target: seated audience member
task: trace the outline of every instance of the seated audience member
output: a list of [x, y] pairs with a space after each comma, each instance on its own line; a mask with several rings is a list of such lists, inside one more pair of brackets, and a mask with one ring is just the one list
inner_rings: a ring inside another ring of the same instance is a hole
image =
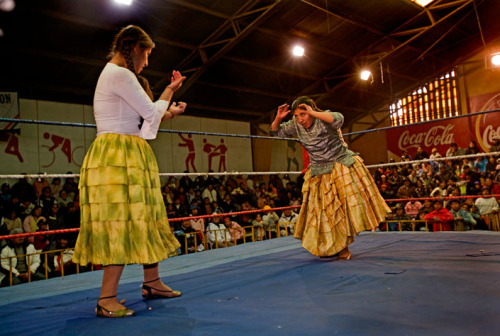
[[[44, 275], [37, 271], [40, 265], [40, 256], [36, 251], [34, 246], [26, 241], [25, 237], [18, 237], [9, 239], [9, 242], [0, 252], [2, 272], [0, 272], [0, 286], [9, 286], [10, 282], [10, 272], [12, 271], [12, 285], [16, 285], [22, 283], [30, 281], [35, 281], [45, 279]], [[22, 229], [16, 228], [9, 233], [12, 235], [23, 233]], [[30, 257], [26, 258], [28, 254]], [[10, 268], [12, 264], [12, 270]]]
[[290, 209], [285, 209], [280, 217], [278, 222], [280, 229], [280, 235], [282, 236], [286, 236], [294, 233], [294, 227], [298, 219], [298, 214], [297, 214]]
[[398, 227], [398, 225], [401, 225], [401, 230], [407, 231], [411, 231], [412, 229], [412, 224], [408, 222], [398, 222], [401, 221], [408, 221], [412, 220], [412, 218], [406, 214], [404, 209], [401, 204], [398, 203], [395, 208], [395, 213], [391, 216], [391, 220], [389, 222], [388, 220], [389, 231], [397, 231]]
[[490, 230], [495, 231], [500, 231], [500, 221], [499, 206], [498, 202], [491, 194], [489, 189], [486, 186], [483, 190], [482, 197], [476, 199], [475, 204], [479, 210], [481, 217], [485, 220], [487, 225], [488, 225]]
[[[180, 249], [180, 254], [192, 253], [196, 251], [197, 246], [201, 243], [197, 236], [197, 231], [191, 227], [190, 220], [183, 220], [181, 226], [178, 230], [174, 232], [181, 246]], [[197, 240], [195, 243], [195, 238]]]
[[236, 222], [235, 221], [231, 221], [231, 217], [225, 217], [224, 220], [224, 224], [228, 230], [231, 236], [231, 240], [235, 245], [243, 242], [243, 238], [245, 234], [245, 232], [243, 228]]
[[60, 209], [61, 208], [66, 209], [66, 208], [70, 202], [73, 202], [73, 198], [69, 197], [66, 191], [66, 190], [60, 190], [59, 192], [59, 196], [57, 200], [57, 203]]
[[423, 206], [419, 201], [412, 200], [408, 202], [407, 202], [404, 209], [406, 214], [412, 218], [410, 219], [415, 219], [417, 216], [420, 210]]
[[445, 197], [448, 195], [447, 192], [447, 185], [446, 181], [441, 180], [438, 187], [434, 188], [430, 194], [431, 197]]
[[279, 216], [272, 210], [271, 206], [267, 205], [262, 209], [266, 210], [263, 213], [262, 217], [264, 224], [264, 229], [269, 236], [269, 232], [271, 236], [272, 237], [267, 237], [270, 238], [276, 237], [276, 224], [277, 224], [279, 220]]
[[403, 184], [398, 190], [397, 194], [397, 198], [409, 198], [413, 197], [414, 191], [415, 188], [412, 186], [410, 180], [406, 179], [404, 179]]
[[11, 209], [7, 211], [7, 216], [3, 218], [3, 221], [6, 226], [6, 232], [8, 233], [13, 230], [13, 229], [18, 228], [22, 229], [23, 228], [21, 220], [17, 213], [14, 209]]
[[261, 241], [265, 239], [266, 237], [266, 233], [264, 229], [264, 222], [260, 213], [256, 213], [255, 216], [254, 220], [252, 221], [252, 225], [254, 229], [254, 239], [257, 241]]
[[64, 250], [56, 253], [53, 258], [54, 268], [54, 275], [59, 276], [64, 272], [64, 275], [75, 274], [76, 272], [76, 264], [72, 263], [73, 250], [69, 248], [68, 244], [68, 240], [65, 236], [60, 236], [57, 240], [56, 250]]
[[380, 191], [379, 189], [381, 196], [385, 199], [390, 199], [394, 197], [393, 192], [389, 189], [387, 185], [383, 184], [382, 186], [381, 184]]
[[207, 227], [207, 238], [208, 242], [212, 248], [219, 248], [232, 245], [231, 236], [229, 232], [223, 223], [221, 223], [221, 216], [212, 217]]
[[434, 211], [433, 211], [423, 217], [425, 220], [432, 221], [432, 231], [436, 232], [437, 231], [451, 231], [451, 224], [454, 219], [454, 217], [449, 210], [443, 207], [443, 200], [434, 200]]
[[[485, 183], [483, 184], [483, 188], [488, 188], [490, 192], [491, 195], [500, 195], [500, 186], [496, 183], [495, 183], [491, 177], [488, 177], [485, 179]], [[500, 197], [500, 196], [498, 197], [499, 199]]]
[[455, 199], [450, 201], [451, 207], [450, 214], [451, 212], [455, 219], [455, 223], [458, 227], [463, 225], [463, 229], [465, 230], [469, 230], [473, 228], [476, 224], [476, 222], [470, 213], [462, 209], [460, 200]]
[[[34, 242], [33, 244], [37, 252], [40, 252], [49, 250], [50, 240], [48, 235], [37, 235], [35, 236], [34, 237]], [[46, 220], [42, 219], [38, 221], [37, 226], [38, 224], [38, 230], [35, 232], [47, 232], [48, 230], [48, 224]]]
[[[42, 208], [39, 206], [35, 206], [32, 211], [25, 219], [23, 223], [23, 229], [25, 233], [37, 232], [38, 228], [37, 222], [41, 220], [46, 221], [45, 217], [41, 216], [42, 212]], [[34, 244], [34, 237], [32, 236], [27, 238], [30, 244]]]
[[42, 207], [42, 214], [45, 215], [49, 212], [52, 206], [52, 205], [56, 204], [57, 206], [57, 201], [52, 195], [52, 191], [51, 193], [50, 187], [45, 187], [42, 189], [42, 193], [39, 198], [37, 202], [40, 207]]
[[[205, 226], [204, 219], [200, 218], [196, 219], [190, 219], [190, 226], [195, 230], [200, 233], [201, 233], [201, 237], [203, 237], [205, 230]], [[194, 217], [199, 216], [198, 211], [198, 207], [192, 204], [191, 208], [191, 212], [190, 216]]]
[[480, 214], [483, 215], [489, 214], [493, 212], [498, 212], [499, 210], [499, 205], [497, 201], [494, 197], [491, 196], [490, 190], [486, 187], [482, 189], [482, 197], [477, 198], [475, 202], [475, 204], [479, 210]]

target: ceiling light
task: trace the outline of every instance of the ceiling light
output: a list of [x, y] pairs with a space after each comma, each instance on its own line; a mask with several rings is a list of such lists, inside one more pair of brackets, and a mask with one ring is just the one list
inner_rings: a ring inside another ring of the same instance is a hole
[[429, 4], [435, 0], [411, 0], [415, 3], [423, 7], [427, 6]]
[[360, 78], [365, 81], [367, 81], [372, 75], [372, 73], [368, 70], [363, 70], [360, 75]]
[[115, 3], [123, 5], [127, 5], [129, 6], [131, 5], [133, 0], [114, 0], [115, 2]]
[[297, 46], [294, 47], [292, 51], [293, 55], [296, 56], [300, 57], [303, 56], [305, 51], [303, 47], [297, 45]]
[[498, 53], [491, 56], [491, 63], [492, 65], [497, 67], [500, 66], [500, 53]]

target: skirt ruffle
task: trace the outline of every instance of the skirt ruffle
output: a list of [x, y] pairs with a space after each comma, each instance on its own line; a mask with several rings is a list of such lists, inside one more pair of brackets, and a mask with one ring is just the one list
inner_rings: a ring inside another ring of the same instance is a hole
[[175, 253], [180, 244], [171, 232], [161, 192], [161, 187], [156, 159], [150, 146], [144, 139], [135, 136], [116, 134], [102, 134], [97, 137], [88, 150], [82, 165], [79, 185], [80, 195], [81, 226], [73, 257], [73, 262], [85, 265], [90, 263], [106, 265], [113, 264], [149, 264], [158, 262]]
[[306, 172], [302, 189], [303, 198], [302, 207], [295, 228], [294, 237], [302, 240], [302, 246], [315, 256], [331, 256], [336, 254], [353, 242], [356, 235], [362, 231], [375, 229], [379, 224], [385, 220], [387, 213], [391, 211], [380, 194], [376, 185], [368, 170], [359, 156], [355, 156], [355, 163], [349, 167], [336, 162], [331, 173], [312, 176], [309, 168]]

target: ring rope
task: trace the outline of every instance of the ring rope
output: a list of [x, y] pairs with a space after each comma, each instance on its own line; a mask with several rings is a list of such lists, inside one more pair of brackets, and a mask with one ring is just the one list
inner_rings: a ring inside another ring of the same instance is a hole
[[[465, 158], [470, 158], [490, 156], [500, 156], [500, 151], [498, 152], [482, 153], [438, 158], [396, 162], [371, 165], [366, 165], [367, 169], [413, 164], [417, 164], [434, 161], [459, 160]], [[302, 171], [285, 171], [263, 172], [244, 172], [233, 171], [229, 172], [216, 172], [208, 173], [210, 172], [198, 173], [159, 173], [160, 176], [172, 176], [176, 177], [189, 176], [219, 176], [242, 175], [274, 175], [279, 174], [298, 175], [302, 174]], [[0, 178], [6, 179], [27, 178], [48, 178], [61, 177], [66, 178], [71, 177], [75, 178], [80, 176], [80, 174], [45, 174], [0, 174]]]
[[[216, 217], [236, 216], [237, 215], [258, 213], [267, 211], [282, 210], [300, 208], [301, 204], [296, 206], [279, 207], [268, 209], [262, 209], [234, 212], [218, 214], [206, 215], [195, 216], [174, 218], [168, 219], [170, 223], [171, 222], [178, 222], [186, 220], [197, 219], [202, 219]], [[32, 232], [17, 234], [0, 236], [0, 240], [5, 239], [9, 239], [19, 237], [26, 237], [44, 235], [50, 235], [64, 233], [76, 232], [80, 230], [80, 228], [74, 228], [72, 229], [65, 229], [44, 231]]]
[[[205, 135], [229, 137], [265, 139], [279, 140], [300, 141], [296, 138], [277, 137], [252, 135], [230, 134], [209, 132], [187, 131], [175, 130], [159, 129], [158, 132], [167, 133], [179, 133], [184, 134]], [[90, 128], [96, 128], [95, 124], [76, 123], [34, 120], [10, 118], [0, 118], [0, 122], [9, 122], [20, 123], [37, 124], [57, 126], [85, 127]], [[349, 136], [382, 131], [389, 130], [397, 128], [421, 125], [438, 121], [436, 120], [428, 120], [426, 121], [418, 122], [407, 125], [390, 126], [373, 129], [345, 133], [344, 136]], [[500, 112], [500, 109], [498, 109], [465, 114], [463, 115], [448, 117], [439, 119], [439, 121], [444, 121], [467, 117], [475, 116], [495, 112]]]

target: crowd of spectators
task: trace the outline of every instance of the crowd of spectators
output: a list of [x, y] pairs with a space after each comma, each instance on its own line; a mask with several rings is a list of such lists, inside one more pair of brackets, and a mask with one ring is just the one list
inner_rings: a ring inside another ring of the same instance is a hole
[[[207, 245], [202, 242], [207, 241], [209, 248], [230, 246], [241, 243], [250, 231], [243, 228], [254, 226], [255, 237], [250, 237], [251, 240], [261, 240], [276, 237], [277, 233], [290, 234], [293, 230], [292, 221], [296, 221], [297, 214], [293, 211], [275, 211], [270, 208], [301, 204], [301, 179], [291, 179], [289, 175], [256, 176], [198, 176], [194, 179], [186, 175], [178, 179], [171, 177], [164, 184], [162, 192], [169, 219], [194, 217], [202, 215], [221, 214], [220, 216], [203, 219], [189, 219], [182, 221], [171, 221], [171, 228], [181, 244], [178, 254], [202, 251]], [[2, 216], [0, 224], [0, 235], [77, 228], [80, 224], [80, 218], [77, 181], [73, 178], [66, 178], [63, 185], [61, 178], [54, 178], [50, 183], [42, 176], [31, 183], [29, 178], [21, 178], [11, 186], [7, 183], [2, 184], [0, 196], [0, 208]], [[16, 239], [0, 240], [1, 257], [49, 251], [74, 247], [78, 232], [64, 234], [32, 236], [22, 240], [19, 246], [14, 246]], [[76, 267], [71, 262], [70, 252], [50, 254], [48, 265], [50, 274], [60, 274], [62, 266], [66, 274], [74, 272]], [[8, 259], [4, 259], [0, 271], [0, 283], [5, 286], [10, 267]], [[17, 277], [15, 283], [22, 282], [27, 279], [25, 259], [20, 262], [21, 276]], [[31, 280], [36, 280], [43, 265], [35, 264], [29, 267], [30, 271], [37, 265], [37, 272], [32, 273]], [[263, 213], [234, 215], [234, 212], [261, 209]]]
[[[465, 158], [459, 159], [453, 158], [462, 155], [478, 154], [480, 152], [474, 141], [471, 141], [467, 149], [461, 149], [453, 142], [443, 156], [437, 148], [433, 148], [430, 155], [419, 146], [413, 159], [405, 150], [400, 158], [402, 162], [427, 159], [431, 161], [419, 164], [415, 163], [401, 164], [383, 168], [378, 168], [373, 175], [383, 197], [388, 200], [397, 198], [398, 202], [388, 201], [394, 212], [387, 217], [387, 223], [382, 224], [381, 230], [423, 230], [436, 231], [458, 229], [462, 230], [475, 229], [496, 229], [498, 225], [499, 196], [494, 197], [491, 195], [500, 195], [500, 157], [492, 155], [488, 156], [481, 156], [471, 159]], [[500, 137], [497, 136], [490, 152], [500, 152]], [[460, 197], [462, 196], [481, 196], [448, 200], [444, 197]], [[433, 200], [418, 201], [413, 198], [428, 198]], [[424, 220], [432, 223], [427, 227], [423, 224]]]
[[[247, 238], [254, 240], [262, 240], [292, 234], [299, 209], [276, 211], [272, 208], [301, 205], [302, 174], [293, 180], [289, 175], [209, 176], [200, 175], [194, 178], [185, 175], [179, 179], [172, 177], [165, 181], [162, 192], [169, 219], [187, 218], [181, 221], [171, 221], [171, 228], [181, 244], [178, 254], [190, 253], [208, 248], [231, 246], [240, 243]], [[490, 195], [500, 195], [500, 158], [492, 156], [457, 160], [453, 156], [479, 153], [477, 146], [472, 142], [466, 150], [460, 149], [452, 143], [444, 156], [447, 160], [431, 160], [443, 157], [435, 147], [429, 154], [419, 146], [414, 158], [403, 152], [402, 161], [428, 159], [432, 161], [419, 164], [402, 164], [375, 169], [373, 175], [381, 193], [393, 210], [384, 223], [380, 223], [380, 230], [427, 230], [432, 231], [451, 230], [459, 224], [461, 229], [491, 229], [491, 214], [498, 214], [499, 208], [498, 199]], [[78, 184], [74, 178], [66, 178], [64, 184], [60, 178], [54, 178], [50, 183], [42, 177], [31, 183], [28, 178], [22, 178], [11, 186], [7, 183], [1, 184], [0, 207], [2, 216], [0, 224], [0, 235], [28, 232], [78, 228], [80, 223]], [[5, 257], [74, 247], [78, 232], [54, 235], [40, 235], [23, 239], [0, 240], [1, 257]], [[64, 274], [75, 272], [75, 266], [71, 262], [71, 251], [50, 255], [48, 266], [50, 274], [59, 275], [64, 267]], [[32, 265], [28, 268], [26, 259], [16, 258], [16, 284], [27, 280], [26, 269], [32, 270], [31, 280], [39, 279], [42, 265], [34, 257], [29, 259]], [[10, 265], [4, 258], [0, 272], [0, 284], [5, 286]], [[465, 198], [453, 200], [443, 200], [449, 196], [482, 196], [478, 198]], [[259, 209], [263, 211], [253, 214], [232, 214], [241, 211]], [[500, 139], [496, 139], [492, 150], [500, 151]], [[192, 217], [213, 214], [220, 216], [197, 219]], [[421, 202], [412, 198], [433, 198]], [[248, 237], [250, 226], [253, 236]], [[427, 221], [431, 224], [426, 226], [423, 221]]]

